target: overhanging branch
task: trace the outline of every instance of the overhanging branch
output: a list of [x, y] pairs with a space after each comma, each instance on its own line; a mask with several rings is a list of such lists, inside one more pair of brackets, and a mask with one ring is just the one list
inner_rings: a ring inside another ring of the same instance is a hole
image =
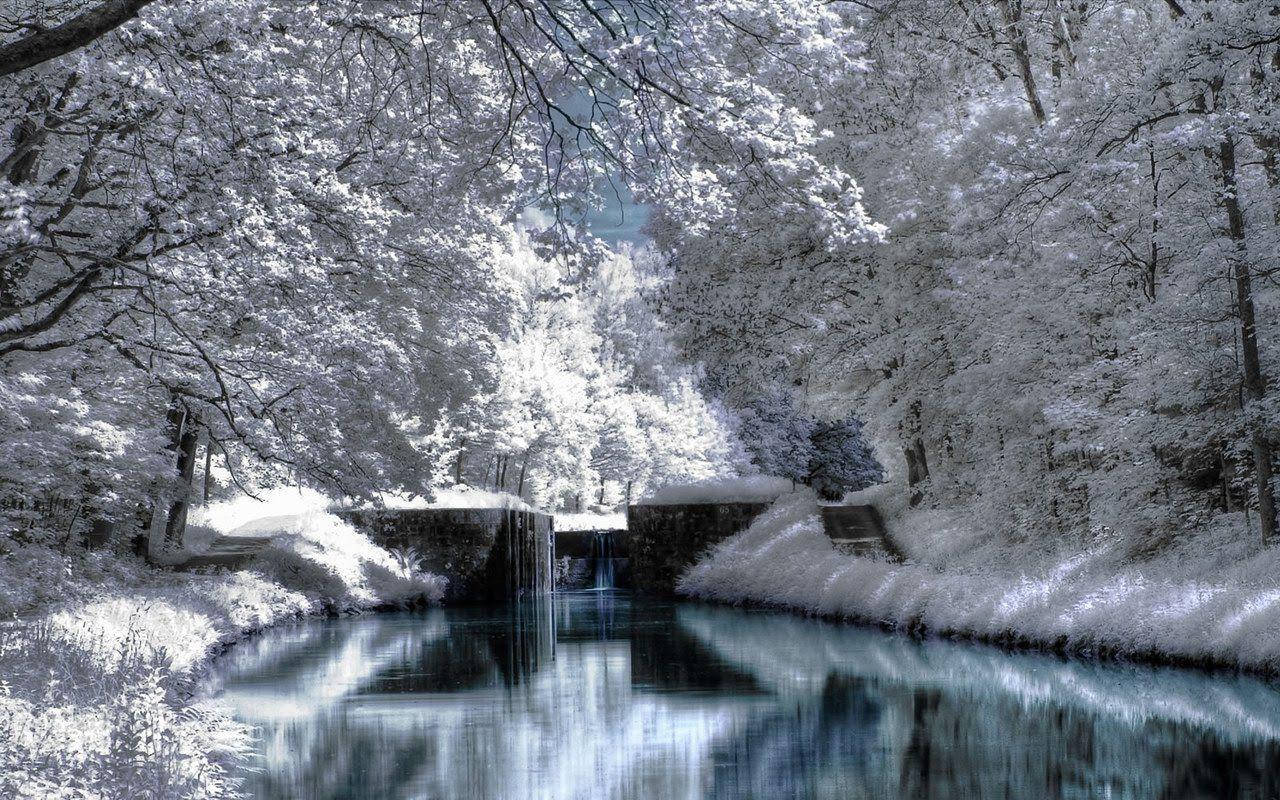
[[96, 6], [50, 29], [42, 30], [11, 43], [0, 45], [0, 77], [18, 72], [66, 54], [86, 45], [137, 16], [140, 10], [156, 0], [104, 0]]

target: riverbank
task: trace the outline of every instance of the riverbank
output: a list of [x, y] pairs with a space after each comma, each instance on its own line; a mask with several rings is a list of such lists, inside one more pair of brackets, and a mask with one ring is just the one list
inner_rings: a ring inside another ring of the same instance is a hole
[[[194, 695], [195, 682], [208, 659], [232, 642], [271, 625], [309, 615], [352, 613], [385, 606], [439, 601], [445, 583], [440, 577], [415, 571], [334, 516], [319, 510], [238, 524], [236, 533], [272, 536], [272, 545], [242, 570], [189, 573], [152, 568], [134, 557], [107, 553], [62, 553], [46, 547], [20, 547], [0, 557], [0, 607], [15, 619], [0, 631], [0, 796], [16, 798], [218, 799], [235, 796], [231, 769], [249, 750], [252, 734], [215, 703]], [[221, 515], [225, 524], [240, 523], [233, 513]]]
[[[684, 596], [732, 604], [756, 604], [908, 631], [1079, 655], [1119, 657], [1158, 663], [1239, 669], [1270, 675], [1280, 674], [1280, 549], [1259, 549], [1230, 530], [1210, 531], [1156, 553], [1133, 554], [1117, 542], [1101, 541], [1086, 551], [1034, 556], [960, 528], [952, 517], [925, 511], [899, 524], [897, 540], [913, 556], [904, 565], [841, 555], [823, 532], [817, 501], [810, 492], [785, 496], [743, 532], [719, 544], [683, 576], [677, 588]], [[945, 557], [944, 565], [923, 560], [924, 549]]]

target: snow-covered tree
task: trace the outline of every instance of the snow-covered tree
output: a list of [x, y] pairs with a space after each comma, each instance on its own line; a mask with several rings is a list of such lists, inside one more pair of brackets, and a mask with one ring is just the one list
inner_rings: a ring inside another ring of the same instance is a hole
[[780, 387], [774, 387], [768, 391], [756, 395], [751, 402], [739, 411], [741, 421], [740, 434], [753, 462], [763, 474], [787, 478], [795, 482], [806, 483], [810, 472], [810, 464], [817, 455], [813, 439], [818, 421], [797, 403], [793, 391]]
[[823, 499], [838, 500], [848, 492], [860, 490], [877, 483], [883, 479], [883, 471], [862, 435], [862, 422], [855, 416], [851, 415], [844, 418], [830, 421], [817, 420], [809, 437], [814, 451], [803, 482], [815, 489]]
[[1277, 62], [1280, 21], [1264, 3], [1140, 2], [1086, 9], [1072, 4], [1013, 2], [971, 7], [948, 0], [915, 0], [880, 8], [839, 4], [848, 25], [861, 33], [865, 70], [845, 70], [838, 90], [811, 83], [789, 89], [796, 96], [821, 95], [814, 125], [834, 135], [815, 144], [820, 159], [858, 175], [869, 211], [886, 226], [881, 241], [851, 244], [829, 235], [818, 217], [757, 203], [749, 190], [735, 195], [734, 214], [711, 233], [692, 229], [658, 200], [656, 232], [671, 275], [665, 302], [690, 353], [724, 367], [746, 390], [788, 378], [866, 413], [869, 434], [889, 472], [913, 485], [916, 502], [968, 510], [976, 524], [1012, 536], [1119, 531], [1143, 548], [1226, 516], [1270, 541], [1275, 528], [1273, 454], [1280, 427], [1274, 397], [1277, 333], [1270, 324], [1278, 298], [1269, 280], [1280, 233], [1275, 157]]
[[[512, 222], [531, 201], [554, 212], [548, 243], [579, 271], [595, 261], [574, 228], [619, 178], [646, 195], [665, 194], [711, 225], [734, 186], [787, 187], [795, 207], [810, 208], [830, 229], [855, 238], [868, 223], [851, 177], [812, 158], [807, 115], [763, 87], [846, 64], [846, 31], [823, 3], [724, 0], [659, 7], [554, 1], [535, 4], [242, 0], [74, 3], [19, 0], [0, 13], [0, 112], [6, 140], [0, 154], [0, 437], [13, 452], [0, 474], [3, 514], [46, 492], [118, 521], [182, 497], [190, 451], [212, 452], [232, 480], [264, 463], [335, 493], [370, 495], [388, 489], [427, 490], [423, 443], [464, 449], [449, 432], [496, 384], [499, 341], [514, 341], [520, 292], [500, 269], [512, 256]], [[551, 462], [589, 465], [592, 435], [575, 433], [594, 393], [590, 375], [573, 373], [587, 382], [554, 413]], [[489, 454], [498, 482], [511, 483], [514, 460], [534, 445], [529, 414], [513, 411], [511, 434]], [[33, 414], [70, 404], [65, 416]], [[60, 469], [37, 468], [72, 455]]]
[[606, 254], [585, 273], [578, 258], [548, 258], [537, 248], [537, 228], [513, 235], [513, 248], [502, 269], [518, 287], [513, 325], [495, 346], [497, 365], [494, 389], [479, 392], [457, 415], [450, 446], [437, 447], [438, 475], [446, 475], [453, 464], [452, 481], [512, 492], [545, 507], [580, 509], [592, 504], [610, 508], [667, 483], [733, 474], [747, 465], [737, 441], [736, 418], [702, 396], [694, 369], [685, 364], [641, 294], [649, 279], [629, 253]]
[[862, 489], [883, 479], [881, 468], [863, 437], [861, 421], [852, 414], [833, 420], [823, 418], [807, 407], [792, 388], [774, 385], [751, 396], [737, 411], [740, 420], [739, 435], [756, 468], [763, 474], [779, 476], [814, 488], [826, 499], [837, 500], [847, 492]]

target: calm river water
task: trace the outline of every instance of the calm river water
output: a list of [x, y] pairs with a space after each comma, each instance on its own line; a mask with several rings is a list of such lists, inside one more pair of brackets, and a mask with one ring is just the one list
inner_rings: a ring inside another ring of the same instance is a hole
[[440, 610], [313, 621], [276, 629], [233, 648], [215, 667], [215, 691], [261, 733], [259, 762], [245, 780], [250, 798], [291, 800], [690, 799], [1083, 798], [1280, 799], [1280, 690], [1252, 678], [1064, 660], [941, 641], [920, 642], [887, 633], [767, 612], [634, 600], [628, 595], [588, 591], [508, 608]]

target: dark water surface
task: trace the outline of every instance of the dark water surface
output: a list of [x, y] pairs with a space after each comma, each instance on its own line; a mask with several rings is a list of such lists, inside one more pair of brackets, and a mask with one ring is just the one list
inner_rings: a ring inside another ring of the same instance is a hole
[[241, 719], [261, 729], [260, 761], [247, 777], [247, 794], [261, 800], [537, 799], [832, 798], [1172, 798], [1280, 798], [1280, 691], [1253, 678], [1073, 661], [939, 641], [919, 642], [887, 633], [767, 612], [634, 600], [627, 595], [587, 591], [509, 608], [444, 610], [313, 621], [270, 631], [233, 649], [215, 666], [216, 689]]

